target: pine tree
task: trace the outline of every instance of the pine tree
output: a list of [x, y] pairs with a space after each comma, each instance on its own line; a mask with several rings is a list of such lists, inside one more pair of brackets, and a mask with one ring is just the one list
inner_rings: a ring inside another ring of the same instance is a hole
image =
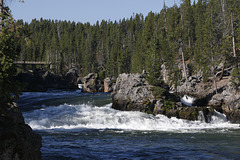
[[219, 54], [220, 42], [218, 38], [219, 34], [217, 26], [217, 20], [215, 19], [219, 18], [216, 16], [218, 12], [218, 8], [215, 0], [210, 0], [205, 13], [206, 14], [206, 18], [203, 30], [204, 30], [203, 49], [203, 54], [202, 52], [203, 60], [202, 58], [203, 73], [205, 77], [206, 78], [207, 78], [211, 77], [213, 81], [215, 88], [216, 94], [217, 92], [217, 88], [216, 81], [217, 79], [215, 73], [215, 69], [217, 66], [222, 60], [222, 56]]
[[194, 54], [195, 70], [197, 70], [201, 69], [202, 61], [200, 60], [204, 59], [201, 57], [202, 55], [203, 50], [204, 34], [203, 26], [205, 22], [205, 20], [206, 4], [201, 0], [199, 0], [196, 6], [195, 15], [194, 13], [196, 24], [196, 39], [195, 43]]
[[[156, 30], [155, 25], [155, 16], [153, 12], [150, 12], [146, 18], [144, 30], [143, 35], [143, 51], [144, 55], [142, 55], [143, 57], [143, 59], [145, 59], [150, 56], [152, 55], [147, 55], [151, 53], [148, 51], [152, 49], [150, 49], [151, 43], [151, 38], [154, 36], [155, 28]], [[147, 62], [146, 60], [143, 65], [145, 66]], [[143, 68], [145, 69], [149, 72], [147, 69], [150, 69], [148, 68]]]

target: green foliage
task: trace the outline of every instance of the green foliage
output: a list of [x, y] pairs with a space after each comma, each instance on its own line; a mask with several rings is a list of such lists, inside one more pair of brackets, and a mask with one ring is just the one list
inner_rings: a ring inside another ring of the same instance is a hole
[[235, 65], [234, 69], [232, 73], [232, 75], [231, 82], [233, 86], [233, 88], [234, 86], [237, 90], [240, 85], [240, 69], [238, 65]]
[[162, 78], [161, 80], [158, 76], [151, 75], [147, 75], [145, 78], [150, 85], [157, 86], [162, 86], [164, 82], [163, 82]]
[[155, 99], [159, 99], [163, 97], [166, 93], [167, 92], [166, 89], [163, 88], [159, 86], [155, 86], [151, 87], [151, 90], [153, 95]]
[[19, 87], [17, 83], [13, 81], [13, 76], [15, 72], [15, 69], [13, 65], [13, 61], [16, 57], [17, 53], [16, 52], [16, 43], [19, 38], [18, 28], [14, 25], [13, 19], [10, 17], [5, 17], [4, 20], [4, 25], [1, 31], [0, 32], [0, 106], [5, 106], [9, 103], [13, 102], [14, 98], [18, 97], [19, 91], [18, 92]]
[[168, 111], [175, 107], [175, 102], [167, 99], [165, 101], [164, 99], [163, 106], [162, 108], [167, 111]]

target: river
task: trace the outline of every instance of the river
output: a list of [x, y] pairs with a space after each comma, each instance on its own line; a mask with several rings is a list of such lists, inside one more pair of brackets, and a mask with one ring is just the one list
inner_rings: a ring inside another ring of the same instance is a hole
[[134, 112], [118, 111], [111, 108], [111, 99], [110, 94], [102, 93], [97, 93], [93, 94], [87, 93], [80, 93], [76, 91], [58, 91], [54, 90], [46, 92], [26, 92], [21, 95], [18, 104], [23, 113], [26, 123], [32, 127], [34, 131], [41, 135], [43, 139], [43, 146], [41, 150], [43, 160], [65, 160], [69, 159], [73, 160], [86, 159], [106, 160], [107, 159], [203, 159], [239, 159], [240, 155], [240, 131], [239, 124], [232, 124], [227, 121], [224, 116], [217, 112], [212, 118], [211, 124], [200, 121], [192, 121], [182, 120], [175, 118], [168, 118], [162, 115], [154, 116], [139, 112]]

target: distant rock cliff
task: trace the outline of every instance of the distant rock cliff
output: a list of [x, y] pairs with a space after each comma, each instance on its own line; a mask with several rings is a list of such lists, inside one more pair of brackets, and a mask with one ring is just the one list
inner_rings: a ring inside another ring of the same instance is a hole
[[41, 158], [41, 154], [40, 150], [41, 146], [41, 138], [38, 134], [34, 133], [30, 127], [26, 124], [25, 125], [24, 119], [21, 112], [18, 107], [15, 104], [10, 107], [2, 106], [0, 106], [0, 160], [40, 160]]
[[55, 89], [77, 89], [78, 83], [79, 83], [78, 80], [79, 75], [78, 74], [78, 70], [73, 68], [74, 69], [71, 69], [64, 75], [53, 74], [51, 71], [47, 71], [43, 69], [36, 69], [31, 73], [19, 73], [15, 78], [15, 80], [25, 85], [25, 86], [24, 90], [27, 91], [48, 91], [46, 90], [50, 88]]
[[86, 76], [84, 77], [80, 77], [77, 69], [72, 68], [64, 75], [53, 74], [51, 71], [47, 71], [43, 69], [36, 69], [31, 73], [19, 73], [14, 79], [24, 85], [24, 91], [41, 92], [47, 91], [49, 89], [78, 89], [78, 84], [83, 84], [82, 91], [85, 92], [93, 93], [98, 92], [112, 92], [113, 83], [112, 82], [110, 78], [105, 78], [107, 79], [103, 80], [100, 79], [98, 74], [96, 73], [90, 73]]

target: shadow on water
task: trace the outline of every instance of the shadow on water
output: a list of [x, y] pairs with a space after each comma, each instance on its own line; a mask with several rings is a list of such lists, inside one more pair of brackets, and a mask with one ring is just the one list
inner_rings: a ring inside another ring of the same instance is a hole
[[92, 106], [102, 106], [104, 105], [112, 102], [111, 95], [108, 93], [80, 93], [76, 91], [64, 91], [52, 90], [54, 91], [44, 92], [24, 92], [22, 96], [21, 94], [19, 101], [15, 101], [19, 104], [20, 109], [24, 112], [30, 111], [34, 109], [40, 109], [44, 107], [44, 108], [50, 106], [57, 106], [65, 104], [74, 105], [84, 104], [88, 104]]

